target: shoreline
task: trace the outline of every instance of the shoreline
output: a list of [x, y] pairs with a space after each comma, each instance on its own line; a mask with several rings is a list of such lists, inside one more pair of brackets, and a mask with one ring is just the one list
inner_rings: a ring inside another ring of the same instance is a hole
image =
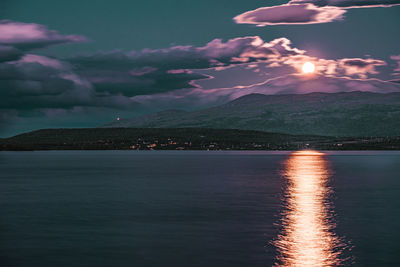
[[239, 152], [250, 152], [252, 153], [257, 152], [261, 154], [264, 153], [292, 153], [300, 151], [316, 151], [324, 153], [349, 152], [400, 152], [400, 149], [361, 149], [357, 150], [351, 149], [347, 150], [343, 149], [339, 150], [330, 150], [313, 148], [311, 149], [285, 150], [250, 150], [246, 149], [240, 150], [200, 150], [202, 149], [194, 150], [175, 150], [171, 149], [157, 150], [143, 150], [121, 149], [48, 149], [26, 150], [0, 150], [0, 153], [5, 152], [53, 152], [57, 151], [64, 152], [93, 152], [97, 151], [108, 152], [117, 152], [121, 151], [126, 152], [139, 153], [143, 152], [148, 153], [171, 152], [177, 152], [175, 153], [186, 152], [230, 152], [234, 153]]

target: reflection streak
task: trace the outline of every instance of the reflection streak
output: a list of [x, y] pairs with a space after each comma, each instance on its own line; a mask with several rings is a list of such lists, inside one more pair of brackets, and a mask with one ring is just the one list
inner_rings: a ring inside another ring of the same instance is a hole
[[277, 239], [274, 243], [278, 250], [278, 254], [276, 266], [336, 266], [341, 263], [340, 256], [343, 246], [339, 239], [333, 231], [335, 227], [332, 218], [331, 204], [329, 201], [329, 197], [331, 190], [327, 183], [330, 176], [328, 165], [323, 153], [312, 151], [299, 151], [292, 154], [285, 164], [284, 176], [287, 178], [287, 187], [285, 195], [285, 208], [282, 214], [282, 230]]

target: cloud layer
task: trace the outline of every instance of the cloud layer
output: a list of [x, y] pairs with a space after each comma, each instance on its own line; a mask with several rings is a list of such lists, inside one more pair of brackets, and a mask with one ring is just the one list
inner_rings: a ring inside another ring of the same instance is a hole
[[25, 116], [39, 116], [43, 114], [49, 114], [54, 110], [71, 110], [77, 107], [93, 107], [132, 108], [136, 102], [118, 96], [112, 96], [108, 94], [97, 94], [90, 82], [76, 73], [73, 66], [68, 62], [57, 59], [31, 53], [31, 50], [59, 44], [87, 41], [85, 37], [78, 35], [63, 35], [42, 25], [31, 23], [25, 23], [2, 20], [0, 24], [0, 96], [1, 100], [0, 105], [0, 124], [2, 128], [11, 121], [18, 117]]
[[77, 68], [77, 72], [91, 82], [97, 92], [108, 92], [115, 95], [120, 94], [129, 97], [137, 95], [147, 95], [165, 92], [178, 89], [196, 87], [192, 81], [209, 78], [209, 76], [200, 74], [192, 71], [198, 69], [214, 68], [221, 70], [240, 64], [263, 61], [272, 58], [284, 57], [290, 55], [300, 55], [306, 52], [292, 47], [289, 40], [285, 38], [276, 39], [270, 42], [263, 41], [259, 36], [230, 39], [226, 43], [219, 39], [215, 39], [202, 47], [186, 46], [176, 46], [165, 49], [134, 51], [128, 52], [116, 51], [105, 53], [99, 53], [86, 56], [75, 57], [69, 60]]

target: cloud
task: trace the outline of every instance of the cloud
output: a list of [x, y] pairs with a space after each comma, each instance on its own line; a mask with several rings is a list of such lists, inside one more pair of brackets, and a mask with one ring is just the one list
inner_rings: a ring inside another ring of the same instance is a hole
[[395, 56], [391, 56], [390, 58], [395, 61], [397, 61], [398, 67], [393, 71], [397, 72], [400, 72], [400, 55], [393, 55]]
[[[387, 65], [383, 60], [367, 58], [324, 59], [311, 56], [305, 51], [292, 46], [291, 42], [286, 38], [280, 38], [267, 42], [256, 36], [231, 39], [225, 42], [219, 39], [214, 40], [202, 47], [186, 46], [176, 46], [170, 48], [127, 52], [115, 51], [71, 58], [70, 63], [77, 67], [77, 73], [92, 83], [97, 92], [126, 96], [148, 108], [152, 106], [156, 109], [179, 107], [190, 109], [216, 105], [246, 94], [256, 92], [268, 94], [321, 92], [334, 92], [360, 90], [380, 92], [385, 91], [396, 91], [399, 87], [391, 87], [382, 81], [367, 78], [378, 73], [377, 67]], [[310, 76], [298, 75], [301, 71], [303, 64], [309, 61], [316, 65], [316, 73]], [[249, 77], [246, 85], [240, 85]], [[230, 86], [224, 87], [227, 82]], [[379, 89], [382, 84], [384, 89]], [[255, 74], [258, 78], [256, 83]]]
[[23, 54], [24, 53], [20, 50], [12, 46], [4, 45], [0, 45], [0, 62], [12, 61], [16, 60], [22, 56]]
[[0, 20], [0, 45], [9, 45], [17, 48], [28, 49], [39, 48], [46, 47], [51, 45], [65, 43], [82, 42], [87, 40], [84, 36], [78, 35], [62, 35], [57, 32], [53, 30], [49, 30], [46, 26], [38, 24], [33, 23], [29, 23], [15, 22], [8, 20]]
[[81, 104], [90, 97], [90, 86], [82, 86], [66, 76], [73, 74], [66, 63], [53, 59], [47, 58], [43, 56], [27, 55], [17, 61], [0, 64], [0, 94], [3, 100], [0, 104], [0, 108], [32, 109], [40, 107], [61, 106], [68, 107]]
[[28, 112], [37, 111], [48, 109], [72, 109], [76, 107], [107, 107], [120, 109], [132, 107], [135, 105], [134, 101], [120, 95], [112, 96], [106, 93], [99, 94], [94, 91], [91, 83], [74, 72], [70, 64], [56, 59], [42, 56], [27, 54], [17, 61], [8, 62], [0, 64], [0, 96], [2, 100], [0, 104], [0, 110], [15, 110], [22, 116]]
[[[187, 46], [175, 46], [164, 49], [144, 49], [141, 51], [133, 51], [126, 53], [119, 51], [103, 52], [90, 55], [71, 58], [70, 61], [75, 63], [83, 68], [110, 69], [114, 70], [150, 67], [160, 70], [185, 69], [193, 69], [206, 68], [214, 66], [227, 66], [236, 62], [249, 62], [276, 56], [291, 54], [301, 54], [305, 52], [301, 50], [290, 47], [290, 40], [283, 38], [276, 39], [270, 42], [266, 42], [257, 36], [250, 36], [231, 39], [225, 42], [220, 39], [214, 39], [203, 47]], [[106, 64], [111, 63], [111, 65]]]
[[[12, 121], [26, 121], [26, 117], [37, 118], [41, 116], [47, 116], [47, 120], [53, 119], [52, 123], [57, 123], [56, 117], [64, 118], [76, 117], [79, 112], [83, 116], [89, 112], [100, 114], [106, 114], [104, 109], [108, 109], [108, 113], [141, 110], [156, 110], [162, 108], [156, 104], [145, 107], [134, 98], [139, 95], [146, 96], [167, 94], [182, 90], [189, 90], [198, 88], [194, 81], [212, 78], [208, 75], [196, 72], [200, 69], [213, 69], [222, 72], [234, 66], [268, 61], [269, 60], [304, 54], [306, 51], [292, 47], [290, 40], [281, 38], [266, 42], [257, 36], [250, 36], [223, 41], [216, 39], [203, 46], [176, 46], [164, 49], [148, 49], [126, 52], [118, 51], [104, 52], [62, 60], [35, 54], [24, 52], [11, 46], [1, 46], [8, 56], [7, 60], [0, 63], [0, 110], [2, 114], [10, 114], [2, 117], [2, 125], [8, 124]], [[15, 49], [17, 51], [15, 56], [10, 56]]]
[[82, 42], [87, 40], [84, 36], [76, 35], [62, 35], [55, 31], [47, 29], [48, 28], [40, 24], [30, 23], [15, 22], [7, 20], [0, 20], [0, 63], [3, 62], [13, 61], [17, 60], [30, 50], [47, 47], [53, 45], [67, 43]]
[[347, 11], [347, 9], [357, 8], [390, 7], [400, 5], [400, 0], [368, 0], [292, 0], [286, 4], [267, 7], [263, 7], [240, 14], [232, 19], [239, 24], [254, 24], [258, 26], [281, 25], [315, 24], [323, 23], [327, 23], [344, 19], [343, 16]]
[[[368, 78], [369, 75], [374, 75], [379, 74], [378, 67], [387, 66], [386, 62], [381, 60], [368, 58], [367, 59], [359, 58], [328, 59], [320, 58], [304, 54], [295, 54], [291, 55], [287, 55], [279, 57], [272, 57], [264, 61], [251, 63], [243, 64], [239, 72], [246, 72], [248, 77], [250, 71], [258, 73], [260, 77], [268, 77], [270, 78], [292, 73], [302, 73], [303, 65], [307, 62], [312, 62], [315, 66], [315, 73], [318, 74], [328, 76], [344, 76], [356, 78]], [[207, 74], [218, 77], [218, 75], [214, 73], [207, 72]], [[230, 74], [236, 76], [237, 74], [232, 73]], [[197, 82], [201, 84], [201, 81]]]
[[[369, 77], [380, 73], [376, 68], [387, 65], [385, 61], [368, 58], [358, 58], [326, 59], [310, 56], [305, 53], [295, 53], [274, 57], [270, 57], [262, 61], [238, 64], [233, 67], [219, 71], [217, 67], [209, 69], [205, 72], [215, 78], [205, 81], [196, 81], [196, 88], [190, 88], [152, 95], [136, 96], [132, 98], [147, 107], [154, 104], [165, 109], [172, 108], [192, 109], [218, 105], [244, 95], [253, 93], [270, 94], [299, 94], [315, 92], [335, 93], [339, 92], [362, 91], [383, 93], [394, 92], [400, 92], [400, 85]], [[302, 67], [305, 62], [311, 62], [316, 65], [316, 73], [309, 75], [302, 74]], [[239, 85], [249, 77], [251, 77], [246, 85]], [[224, 87], [224, 83], [229, 85]]]
[[303, 64], [307, 62], [311, 62], [315, 65], [317, 74], [332, 76], [345, 76], [357, 78], [368, 78], [368, 74], [380, 74], [376, 69], [378, 67], [387, 65], [385, 61], [380, 60], [376, 59], [348, 58], [338, 59], [327, 59], [319, 58], [311, 56], [303, 55], [295, 55], [277, 59], [272, 63], [278, 66], [284, 65], [291, 66], [297, 73], [301, 73]]
[[176, 46], [164, 49], [146, 49], [139, 51], [124, 52], [120, 51], [103, 52], [90, 55], [74, 57], [69, 60], [76, 68], [78, 74], [91, 82], [97, 92], [107, 92], [114, 95], [121, 94], [128, 97], [161, 93], [179, 89], [196, 87], [193, 80], [209, 79], [208, 75], [200, 74], [189, 70], [213, 68], [220, 70], [240, 64], [264, 61], [270, 58], [277, 58], [289, 55], [299, 55], [306, 52], [296, 48], [292, 48], [290, 40], [283, 38], [276, 39], [267, 43], [257, 36], [248, 37], [236, 38], [224, 42], [220, 39], [216, 39], [201, 47], [189, 46]]
[[254, 10], [246, 12], [235, 17], [234, 21], [239, 24], [255, 24], [258, 26], [276, 25], [289, 24], [314, 24], [331, 22], [336, 20], [340, 20], [344, 17], [342, 16], [346, 11], [336, 7], [318, 7], [312, 4], [286, 4], [278, 6], [264, 7]]
[[343, 59], [339, 61], [339, 63], [346, 73], [346, 75], [357, 75], [362, 78], [367, 78], [367, 74], [376, 74], [378, 73], [375, 68], [379, 66], [385, 66], [386, 64], [387, 63], [381, 60], [372, 59], [368, 59], [354, 58], [350, 59], [346, 58], [348, 59]]
[[48, 116], [54, 110], [76, 110], [83, 107], [88, 108], [103, 108], [124, 109], [137, 107], [137, 103], [126, 97], [119, 95], [111, 95], [107, 93], [97, 93], [89, 81], [75, 72], [71, 63], [54, 58], [29, 53], [32, 49], [43, 48], [53, 45], [86, 41], [85, 37], [78, 35], [63, 35], [42, 25], [31, 23], [14, 22], [7, 20], [0, 20], [0, 96], [2, 100], [0, 104], [0, 127], [4, 128], [22, 117], [43, 116]]
[[[79, 56], [64, 60], [33, 54], [23, 54], [16, 60], [0, 63], [0, 96], [3, 100], [0, 104], [0, 110], [16, 110], [20, 117], [33, 111], [45, 114], [63, 114], [61, 110], [75, 110], [79, 107], [94, 108], [109, 108], [117, 110], [134, 109], [140, 105], [139, 99], [169, 99], [168, 101], [187, 97], [188, 102], [191, 98], [195, 103], [198, 92], [202, 92], [208, 96], [213, 95], [218, 100], [221, 95], [230, 96], [245, 93], [252, 88], [260, 88], [259, 84], [264, 82], [255, 83], [251, 78], [246, 86], [239, 86], [238, 81], [246, 78], [242, 71], [252, 72], [269, 81], [270, 92], [286, 92], [281, 88], [276, 90], [277, 84], [292, 83], [293, 77], [288, 75], [300, 72], [302, 64], [307, 61], [313, 62], [317, 68], [316, 77], [335, 76], [342, 75], [357, 78], [366, 78], [371, 74], [377, 74], [376, 67], [386, 65], [382, 60], [351, 58], [335, 60], [322, 59], [307, 55], [306, 51], [293, 47], [288, 38], [280, 38], [267, 42], [256, 36], [229, 39], [225, 42], [217, 38], [202, 47], [190, 46], [176, 46], [164, 49], [145, 49], [141, 51], [124, 52], [120, 51], [102, 52], [89, 55]], [[237, 67], [238, 73], [229, 89], [215, 86], [205, 89], [196, 82], [206, 79], [211, 80], [224, 80], [218, 75]], [[320, 92], [328, 90], [331, 86], [319, 87]], [[316, 78], [308, 84], [314, 84], [323, 78]], [[208, 74], [202, 71], [208, 70], [214, 74]], [[199, 100], [198, 104], [209, 105]], [[310, 90], [317, 90], [315, 85]], [[285, 78], [275, 80], [278, 76]]]
[[[37, 32], [25, 37], [10, 34], [2, 39], [3, 43], [8, 43], [13, 45], [1, 45], [0, 50], [3, 60], [0, 64], [0, 96], [2, 100], [0, 107], [1, 113], [12, 112], [16, 117], [62, 114], [70, 114], [66, 111], [84, 111], [88, 108], [108, 108], [116, 110], [135, 110], [140, 104], [132, 98], [133, 96], [166, 93], [184, 88], [196, 88], [194, 80], [209, 78], [208, 75], [197, 73], [193, 70], [204, 68], [227, 68], [247, 62], [260, 62], [270, 58], [276, 58], [288, 55], [302, 54], [306, 52], [292, 47], [290, 42], [286, 37], [267, 42], [256, 36], [231, 39], [225, 42], [220, 39], [216, 39], [201, 47], [189, 46], [176, 46], [164, 49], [147, 49], [125, 53], [120, 51], [115, 51], [71, 58], [63, 60], [32, 54], [12, 46], [18, 43], [36, 43], [40, 40], [49, 39], [71, 41], [76, 39], [62, 38], [57, 33], [49, 34]], [[33, 29], [44, 30], [46, 27], [28, 27], [23, 31], [29, 32]], [[19, 26], [21, 23], [11, 23]], [[55, 43], [49, 41], [45, 44]]]
[[129, 73], [130, 74], [134, 76], [142, 76], [148, 74], [149, 74], [158, 70], [157, 68], [146, 66], [147, 67], [136, 68], [131, 70]]
[[354, 8], [363, 8], [386, 7], [390, 7], [398, 5], [400, 5], [400, 0], [292, 0], [288, 3], [291, 4], [299, 4], [310, 3], [320, 7], [327, 6], [334, 6], [343, 8], [347, 9]]
[[18, 61], [13, 62], [13, 64], [23, 64], [21, 65], [28, 63], [37, 63], [43, 66], [61, 70], [68, 68], [65, 64], [58, 60], [43, 56], [31, 54], [26, 54]]

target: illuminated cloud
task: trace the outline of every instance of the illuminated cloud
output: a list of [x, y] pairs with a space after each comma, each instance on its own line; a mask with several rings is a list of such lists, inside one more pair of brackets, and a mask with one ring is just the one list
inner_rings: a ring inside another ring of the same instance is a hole
[[383, 66], [387, 65], [385, 61], [374, 59], [351, 58], [337, 59], [338, 60], [318, 58], [310, 56], [304, 55], [297, 55], [278, 59], [276, 61], [274, 64], [281, 65], [287, 65], [292, 67], [296, 72], [300, 73], [304, 63], [309, 62], [313, 63], [316, 68], [316, 73], [324, 75], [337, 76], [346, 76], [358, 78], [368, 78], [368, 74], [379, 74], [375, 67]]
[[[286, 38], [279, 38], [266, 43], [259, 36], [232, 39], [224, 42], [218, 38], [201, 47], [187, 46], [176, 46], [164, 49], [133, 51], [127, 53], [116, 51], [72, 58], [70, 62], [75, 66], [79, 75], [90, 81], [96, 92], [129, 97], [140, 103], [158, 103], [156, 107], [163, 107], [164, 103], [191, 103], [189, 107], [213, 105], [247, 93], [258, 92], [268, 94], [312, 92], [316, 91], [333, 92], [357, 90], [358, 85], [360, 90], [379, 91], [378, 86], [373, 86], [376, 80], [366, 80], [371, 75], [379, 74], [375, 67], [387, 65], [384, 61], [373, 59], [350, 58], [340, 59], [324, 59], [307, 55], [307, 51], [293, 47], [290, 41]], [[304, 81], [302, 75], [297, 75], [305, 62], [312, 62], [316, 67], [316, 74]], [[257, 76], [260, 82], [254, 83], [254, 76], [246, 75], [250, 72]], [[240, 85], [247, 76], [251, 77], [246, 85]], [[209, 85], [203, 87], [203, 81]], [[229, 87], [223, 87], [227, 82]], [[391, 87], [388, 91], [395, 90]]]
[[56, 59], [54, 59], [47, 57], [38, 55], [30, 54], [25, 54], [21, 59], [12, 63], [13, 64], [18, 64], [33, 63], [37, 63], [43, 66], [50, 67], [52, 68], [61, 70], [66, 68], [66, 65], [60, 61]]
[[291, 54], [302, 54], [306, 51], [290, 47], [291, 43], [287, 38], [282, 38], [276, 39], [270, 42], [266, 42], [257, 36], [250, 36], [231, 39], [225, 42], [220, 39], [215, 39], [204, 46], [200, 47], [190, 46], [175, 46], [163, 49], [144, 49], [140, 51], [133, 51], [126, 53], [121, 51], [103, 52], [90, 55], [74, 57], [69, 60], [84, 68], [113, 69], [147, 68], [152, 67], [161, 70], [184, 69], [193, 69], [208, 68], [214, 66], [228, 66], [237, 62], [253, 62], [272, 57], [283, 56]]
[[289, 24], [314, 24], [331, 22], [336, 20], [340, 20], [344, 17], [342, 16], [346, 11], [336, 7], [318, 7], [312, 4], [286, 4], [278, 6], [264, 7], [254, 10], [246, 12], [235, 17], [234, 22], [241, 24], [255, 24], [258, 26], [276, 25]]
[[340, 67], [341, 67], [345, 70], [346, 74], [347, 75], [351, 76], [353, 75], [357, 75], [361, 78], [367, 78], [367, 74], [376, 74], [378, 73], [375, 68], [379, 66], [385, 66], [387, 62], [381, 61], [383, 60], [369, 59], [354, 58], [352, 59], [343, 59], [339, 61]]
[[314, 24], [327, 23], [343, 19], [343, 14], [347, 12], [347, 9], [357, 8], [390, 7], [400, 5], [400, 0], [385, 0], [381, 1], [375, 0], [292, 0], [286, 4], [260, 8], [246, 12], [234, 17], [234, 21], [239, 24], [254, 24], [258, 26], [281, 25]]
[[292, 4], [296, 4], [311, 3], [317, 6], [335, 6], [348, 9], [353, 8], [363, 8], [386, 7], [390, 7], [398, 5], [400, 5], [400, 0], [292, 0], [288, 3]]
[[53, 30], [49, 30], [46, 26], [38, 24], [33, 23], [29, 23], [15, 22], [7, 20], [0, 20], [0, 45], [9, 45], [20, 48], [38, 48], [45, 47], [51, 45], [63, 43], [81, 42], [88, 40], [84, 37], [79, 35], [62, 35], [57, 32]]
[[269, 59], [285, 57], [291, 55], [302, 55], [305, 51], [291, 47], [291, 41], [285, 38], [281, 38], [266, 42], [256, 35], [248, 37], [236, 38], [224, 42], [220, 39], [216, 39], [201, 47], [189, 46], [176, 46], [164, 49], [145, 49], [141, 51], [132, 51], [127, 53], [120, 51], [105, 52], [71, 58], [70, 62], [77, 68], [77, 73], [91, 82], [97, 92], [105, 92], [115, 95], [121, 94], [128, 97], [161, 93], [179, 89], [197, 87], [192, 81], [211, 78], [207, 75], [200, 74], [191, 70], [205, 69], [212, 68], [221, 71], [236, 65], [254, 62], [262, 62]]
[[[400, 92], [400, 84], [369, 77], [379, 73], [377, 67], [385, 66], [386, 62], [376, 59], [366, 58], [323, 59], [303, 54], [288, 54], [277, 57], [271, 57], [262, 61], [240, 64], [220, 72], [215, 68], [210, 68], [206, 73], [214, 77], [213, 79], [196, 81], [197, 87], [178, 90], [160, 94], [137, 96], [132, 99], [149, 106], [157, 102], [157, 107], [172, 108], [171, 103], [176, 107], [184, 109], [218, 105], [242, 96], [253, 93], [270, 94], [301, 94], [315, 92], [333, 93], [342, 92], [361, 91], [382, 93], [395, 92]], [[304, 62], [312, 62], [316, 67], [316, 73], [309, 75], [304, 75], [301, 70]], [[240, 85], [246, 77], [251, 77], [247, 85]], [[255, 79], [260, 82], [254, 83]]]

